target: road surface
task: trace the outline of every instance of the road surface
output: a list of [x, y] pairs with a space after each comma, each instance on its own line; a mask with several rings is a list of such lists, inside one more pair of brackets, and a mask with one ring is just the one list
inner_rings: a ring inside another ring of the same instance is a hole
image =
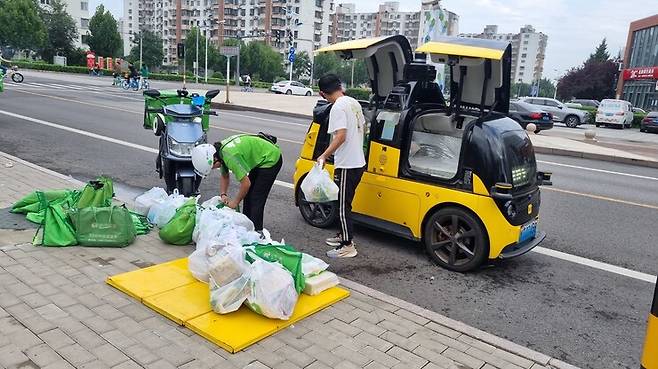
[[[420, 244], [363, 228], [356, 228], [359, 256], [354, 259], [331, 261], [331, 269], [340, 275], [536, 350], [585, 368], [637, 368], [653, 289], [651, 279], [658, 272], [657, 221], [658, 209], [658, 170], [624, 165], [557, 156], [538, 155], [540, 169], [553, 171], [554, 187], [543, 189], [540, 227], [549, 234], [541, 249], [519, 258], [487, 266], [475, 273], [459, 274], [440, 269], [429, 261]], [[156, 136], [141, 127], [143, 104], [140, 94], [112, 88], [100, 80], [78, 76], [70, 82], [60, 75], [32, 77], [26, 73], [26, 85], [7, 84], [4, 93], [0, 94], [0, 150], [81, 180], [87, 180], [102, 174], [112, 176], [120, 193], [136, 195], [151, 187], [164, 185], [154, 172]], [[268, 203], [265, 224], [274, 236], [321, 258], [326, 248], [322, 241], [335, 230], [319, 230], [306, 225], [294, 205], [290, 183], [301, 141], [309, 123], [303, 120], [265, 114], [223, 111], [213, 119], [209, 139], [214, 141], [231, 134], [263, 131], [276, 135], [284, 154], [284, 166]], [[202, 192], [205, 198], [217, 194], [218, 178], [215, 174], [203, 181]]]

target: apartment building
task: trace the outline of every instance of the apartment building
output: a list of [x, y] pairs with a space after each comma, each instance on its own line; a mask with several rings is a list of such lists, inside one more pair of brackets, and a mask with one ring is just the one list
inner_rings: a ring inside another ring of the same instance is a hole
[[130, 37], [141, 29], [150, 30], [163, 36], [164, 65], [173, 65], [177, 63], [176, 54], [176, 43], [184, 41], [187, 31], [197, 25], [215, 45], [220, 45], [228, 38], [242, 38], [246, 43], [254, 39], [264, 41], [276, 48], [282, 53], [286, 53], [289, 46], [285, 33], [289, 29], [293, 32], [294, 40], [293, 45], [300, 51], [310, 52], [329, 42], [329, 15], [333, 8], [333, 0], [124, 0], [124, 43], [126, 50], [130, 50]]
[[[90, 16], [89, 11], [89, 0], [62, 0], [66, 5], [66, 10], [76, 23], [78, 34], [75, 44], [76, 47], [86, 47], [85, 39], [88, 28]], [[50, 6], [50, 0], [38, 0], [38, 4], [43, 8], [46, 8]]]
[[540, 32], [537, 32], [533, 26], [527, 25], [521, 28], [519, 33], [498, 33], [498, 25], [487, 25], [482, 33], [459, 34], [463, 37], [480, 38], [503, 41], [512, 43], [512, 82], [521, 82], [530, 84], [541, 79], [543, 74], [544, 62], [548, 36]]
[[[421, 27], [423, 11], [404, 12], [399, 10], [400, 3], [393, 1], [380, 4], [377, 12], [357, 12], [355, 3], [343, 3], [336, 6], [335, 13], [331, 15], [331, 25], [330, 30], [331, 36], [330, 43], [338, 42], [361, 38], [383, 36], [400, 34], [406, 36], [413, 47], [418, 46]], [[459, 17], [455, 13], [444, 11], [448, 15], [445, 20], [451, 24], [446, 29], [455, 32], [450, 34], [456, 34]], [[440, 5], [438, 0], [423, 2], [424, 7], [436, 6]]]

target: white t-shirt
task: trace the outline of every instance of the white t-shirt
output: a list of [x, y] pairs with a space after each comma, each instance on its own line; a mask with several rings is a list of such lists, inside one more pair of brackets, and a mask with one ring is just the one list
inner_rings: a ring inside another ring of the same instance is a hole
[[347, 96], [342, 96], [336, 100], [331, 109], [329, 117], [328, 132], [333, 134], [340, 129], [346, 129], [346, 135], [345, 142], [338, 148], [334, 154], [334, 167], [339, 168], [349, 169], [356, 168], [360, 168], [366, 165], [363, 148], [364, 141], [365, 119], [361, 106], [358, 101], [351, 97]]

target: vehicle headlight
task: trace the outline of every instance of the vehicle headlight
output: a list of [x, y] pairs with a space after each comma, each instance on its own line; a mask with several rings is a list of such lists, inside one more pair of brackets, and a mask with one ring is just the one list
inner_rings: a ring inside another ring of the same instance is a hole
[[528, 183], [529, 181], [529, 173], [528, 168], [524, 166], [517, 166], [519, 167], [514, 167], [512, 170], [512, 182], [513, 186], [518, 187], [522, 186]]
[[202, 118], [200, 117], [197, 117], [193, 118], [193, 123], [200, 123], [198, 124], [202, 123]]
[[190, 143], [180, 143], [173, 139], [174, 138], [169, 137], [168, 140], [169, 146], [169, 150], [173, 155], [181, 157], [191, 157], [191, 152], [195, 145]]

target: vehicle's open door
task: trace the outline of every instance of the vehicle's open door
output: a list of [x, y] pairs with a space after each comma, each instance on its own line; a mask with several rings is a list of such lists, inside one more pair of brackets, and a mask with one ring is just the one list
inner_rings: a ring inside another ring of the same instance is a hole
[[430, 55], [432, 62], [447, 64], [451, 71], [451, 81], [450, 85], [451, 95], [450, 107], [457, 113], [462, 109], [484, 112], [489, 111], [495, 111], [505, 114], [509, 111], [511, 66], [511, 44], [504, 42], [474, 38], [446, 37], [439, 40], [426, 43], [418, 48], [416, 52]]
[[352, 59], [365, 59], [373, 93], [376, 100], [384, 100], [392, 89], [396, 82], [403, 80], [404, 66], [412, 61], [413, 57], [411, 47], [406, 37], [399, 35], [390, 36], [346, 41], [327, 46], [315, 51], [317, 53], [330, 52], [334, 52], [342, 58], [347, 60]]

